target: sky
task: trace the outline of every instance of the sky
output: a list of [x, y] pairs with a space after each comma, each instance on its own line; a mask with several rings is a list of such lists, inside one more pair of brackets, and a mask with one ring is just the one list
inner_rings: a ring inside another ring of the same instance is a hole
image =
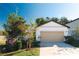
[[36, 3], [38, 4], [32, 3], [24, 3], [26, 4], [22, 3], [15, 3], [17, 4], [13, 3], [0, 3], [0, 30], [4, 29], [3, 28], [3, 26], [2, 25], [7, 22], [7, 18], [9, 14], [14, 13], [16, 13], [16, 9], [17, 10], [17, 14], [21, 16], [25, 19], [28, 24], [30, 20], [36, 21], [35, 20], [36, 18], [45, 17], [58, 17], [58, 18], [62, 17], [66, 17], [70, 20], [75, 20], [73, 19], [79, 18], [79, 4], [75, 3], [77, 4], [73, 3], [75, 4], [70, 3], [72, 4], [64, 3], [38, 3], [40, 4]]

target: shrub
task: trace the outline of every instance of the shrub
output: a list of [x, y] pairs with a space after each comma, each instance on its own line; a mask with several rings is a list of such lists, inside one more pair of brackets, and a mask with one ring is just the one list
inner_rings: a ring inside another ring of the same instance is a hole
[[17, 40], [15, 46], [14, 45], [15, 50], [22, 49], [26, 48], [27, 44], [27, 41], [22, 39], [18, 39], [20, 40]]
[[0, 52], [2, 53], [3, 52], [7, 52], [6, 47], [6, 45], [0, 45]]
[[66, 37], [67, 40], [65, 42], [72, 45], [72, 46], [79, 47], [79, 41], [75, 39], [71, 36], [70, 37]]
[[10, 52], [14, 50], [13, 45], [7, 44], [6, 44], [5, 48], [6, 46], [6, 52]]
[[67, 37], [66, 38], [66, 42], [70, 44], [73, 44], [75, 40], [73, 37], [69, 36]]
[[21, 40], [17, 40], [15, 43], [14, 48], [14, 50], [17, 50], [22, 48], [22, 41]]
[[40, 41], [36, 41], [32, 42], [32, 47], [39, 47], [40, 45]]

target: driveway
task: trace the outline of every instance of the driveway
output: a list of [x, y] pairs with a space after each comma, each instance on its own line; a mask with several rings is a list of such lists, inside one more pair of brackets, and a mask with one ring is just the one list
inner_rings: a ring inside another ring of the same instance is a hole
[[40, 56], [46, 56], [59, 55], [68, 55], [79, 54], [79, 48], [76, 48], [70, 45], [63, 42], [58, 42], [54, 43], [53, 41], [53, 43], [49, 42], [50, 43], [46, 42], [41, 42], [40, 47], [41, 45], [40, 52]]

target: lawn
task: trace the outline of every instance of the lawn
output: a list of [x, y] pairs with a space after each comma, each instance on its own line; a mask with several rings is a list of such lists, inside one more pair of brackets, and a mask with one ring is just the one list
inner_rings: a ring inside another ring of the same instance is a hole
[[39, 56], [40, 51], [39, 48], [33, 48], [29, 50], [24, 49], [13, 52], [8, 53], [0, 54], [2, 56]]

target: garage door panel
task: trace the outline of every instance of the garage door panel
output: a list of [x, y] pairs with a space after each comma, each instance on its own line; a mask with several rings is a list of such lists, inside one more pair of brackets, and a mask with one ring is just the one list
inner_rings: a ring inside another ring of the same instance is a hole
[[46, 41], [50, 42], [59, 41], [63, 41], [64, 37], [64, 32], [56, 32], [58, 31], [54, 32], [56, 31], [51, 32], [49, 31], [44, 31], [46, 32], [41, 32], [41, 41]]

